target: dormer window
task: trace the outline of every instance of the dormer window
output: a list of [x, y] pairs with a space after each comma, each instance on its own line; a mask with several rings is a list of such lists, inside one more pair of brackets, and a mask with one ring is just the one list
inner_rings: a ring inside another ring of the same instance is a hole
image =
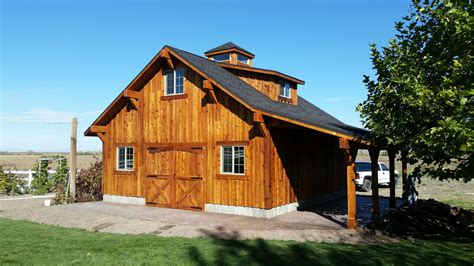
[[168, 70], [163, 72], [164, 78], [164, 91], [166, 96], [184, 94], [184, 68], [178, 68], [174, 70]]
[[291, 91], [290, 84], [287, 82], [280, 81], [280, 96], [283, 97], [287, 98], [291, 98]]
[[213, 60], [218, 62], [229, 61], [230, 61], [230, 54], [226, 53], [227, 54], [221, 54], [215, 55], [213, 56]]
[[248, 64], [248, 62], [249, 58], [246, 56], [239, 54], [237, 54], [237, 60], [242, 63], [247, 64]]

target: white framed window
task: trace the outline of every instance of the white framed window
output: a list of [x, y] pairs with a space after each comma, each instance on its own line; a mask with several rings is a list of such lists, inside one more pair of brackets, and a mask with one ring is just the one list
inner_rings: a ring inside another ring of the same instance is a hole
[[244, 146], [221, 146], [221, 174], [233, 174], [244, 175], [245, 171], [245, 150]]
[[225, 61], [229, 61], [230, 59], [230, 54], [226, 53], [227, 54], [221, 54], [215, 55], [212, 57], [214, 61], [221, 62]]
[[291, 91], [290, 84], [287, 82], [280, 81], [280, 96], [287, 98], [291, 98]]
[[116, 169], [120, 171], [133, 171], [134, 169], [134, 148], [132, 147], [117, 147], [116, 160]]
[[164, 74], [164, 91], [165, 95], [175, 95], [184, 94], [184, 85], [185, 75], [184, 68], [176, 68], [178, 69], [164, 71], [163, 76]]

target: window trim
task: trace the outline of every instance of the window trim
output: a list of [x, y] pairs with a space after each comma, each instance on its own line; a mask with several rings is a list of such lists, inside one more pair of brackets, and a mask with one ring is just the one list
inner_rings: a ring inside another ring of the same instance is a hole
[[[164, 82], [163, 80], [164, 88], [164, 96], [172, 96], [181, 95], [185, 94], [185, 88], [186, 72], [184, 67], [179, 67], [179, 68], [164, 70], [163, 71], [163, 76]], [[176, 71], [182, 69], [183, 71], [183, 92], [179, 93], [176, 93]], [[173, 93], [168, 93], [167, 90], [168, 83], [167, 74], [169, 73], [173, 73]]]
[[[136, 171], [135, 170], [135, 149], [134, 145], [130, 145], [124, 144], [126, 145], [118, 145], [116, 146], [115, 159], [115, 171], [120, 172], [124, 172], [128, 173]], [[124, 163], [125, 168], [124, 169], [120, 169], [119, 166], [119, 151], [121, 148], [125, 148], [125, 165]], [[131, 169], [127, 169], [126, 159], [127, 155], [127, 149], [128, 149], [131, 148], [132, 150], [132, 167]]]
[[[291, 84], [289, 82], [281, 81], [280, 82], [280, 96], [287, 99], [291, 99]], [[288, 86], [288, 96], [285, 95], [285, 90], [287, 84]], [[282, 86], [283, 84], [283, 88]], [[283, 91], [283, 95], [282, 93]]]
[[[220, 175], [230, 175], [245, 176], [246, 168], [246, 159], [245, 155], [246, 149], [246, 145], [236, 144], [237, 145], [229, 144], [223, 144], [221, 145], [220, 146]], [[235, 163], [235, 147], [239, 147], [243, 148], [243, 153], [244, 151], [243, 158], [243, 169], [244, 167], [243, 173], [235, 173], [235, 167], [234, 169]], [[224, 172], [224, 147], [231, 147], [232, 149], [232, 172]]]

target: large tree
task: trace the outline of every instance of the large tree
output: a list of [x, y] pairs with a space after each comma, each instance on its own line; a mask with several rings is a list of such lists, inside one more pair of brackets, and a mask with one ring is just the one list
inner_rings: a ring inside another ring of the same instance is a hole
[[396, 34], [386, 47], [379, 49], [375, 44], [371, 44], [371, 58], [376, 75], [375, 79], [364, 75], [364, 82], [368, 90], [368, 98], [356, 108], [361, 114], [363, 123], [372, 133], [373, 142], [393, 145], [408, 152], [406, 160], [410, 163], [419, 162], [423, 173], [442, 180], [451, 179], [470, 181], [474, 175], [473, 156], [473, 108], [474, 104], [473, 73], [473, 6], [470, 0], [460, 1], [413, 0], [407, 16], [395, 24]]

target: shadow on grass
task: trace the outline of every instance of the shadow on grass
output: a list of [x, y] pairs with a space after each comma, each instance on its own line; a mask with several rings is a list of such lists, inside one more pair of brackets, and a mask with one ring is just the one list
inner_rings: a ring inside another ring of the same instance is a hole
[[395, 264], [417, 264], [428, 262], [432, 265], [454, 264], [459, 265], [472, 263], [474, 256], [468, 245], [451, 242], [411, 242], [407, 241], [394, 243], [371, 245], [358, 244], [354, 245], [348, 244], [327, 244], [304, 242], [306, 243], [260, 240], [246, 241], [238, 240], [240, 236], [238, 233], [227, 233], [223, 231], [213, 232], [202, 230], [206, 235], [211, 238], [216, 249], [211, 258], [205, 256], [198, 247], [193, 246], [188, 248], [188, 254], [195, 264], [200, 265], [243, 265], [247, 264], [258, 265], [368, 265]]

